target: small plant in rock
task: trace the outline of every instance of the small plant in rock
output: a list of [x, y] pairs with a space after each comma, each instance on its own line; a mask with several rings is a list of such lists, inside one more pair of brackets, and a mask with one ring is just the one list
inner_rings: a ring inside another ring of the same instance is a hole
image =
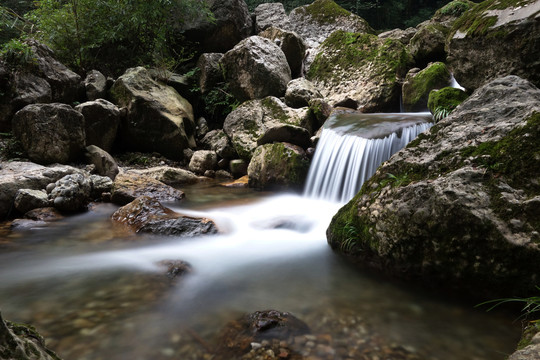
[[340, 245], [340, 251], [341, 251], [345, 253], [351, 252], [354, 247], [359, 236], [359, 233], [355, 226], [350, 222], [347, 222], [344, 227], [343, 229], [345, 237], [345, 239]]
[[437, 107], [434, 112], [433, 115], [433, 119], [435, 123], [436, 123], [447, 117], [452, 111], [444, 107]]

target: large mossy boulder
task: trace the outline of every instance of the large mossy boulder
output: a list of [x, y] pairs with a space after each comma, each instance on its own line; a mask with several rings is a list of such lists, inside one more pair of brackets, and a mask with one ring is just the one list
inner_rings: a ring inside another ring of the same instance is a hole
[[428, 98], [431, 91], [437, 89], [448, 87], [451, 83], [451, 75], [445, 64], [440, 62], [429, 64], [424, 70], [416, 72], [409, 72], [406, 77], [405, 81], [402, 88], [402, 98], [404, 110], [408, 112], [425, 111], [428, 107]]
[[284, 53], [275, 43], [268, 39], [258, 36], [252, 36], [242, 41], [224, 55], [220, 61], [221, 66], [225, 74], [226, 80], [228, 82], [230, 91], [238, 100], [243, 101], [262, 98], [268, 96], [275, 96], [279, 97], [284, 95], [288, 83], [291, 79], [291, 71]]
[[29, 105], [18, 111], [15, 115], [12, 122], [13, 134], [20, 141], [30, 160], [42, 164], [60, 163], [65, 164], [79, 158], [83, 153], [86, 144], [85, 121], [83, 115], [66, 104], [54, 103], [50, 104], [37, 104]]
[[434, 114], [441, 109], [443, 109], [447, 112], [451, 112], [469, 96], [466, 92], [458, 88], [450, 87], [445, 87], [439, 90], [433, 90], [429, 93], [428, 102], [428, 108], [432, 114]]
[[312, 81], [329, 100], [336, 103], [348, 98], [353, 100], [363, 112], [378, 112], [399, 111], [400, 95], [400, 86], [398, 80], [405, 75], [411, 60], [410, 56], [405, 47], [400, 41], [392, 39], [381, 39], [374, 35], [363, 33], [351, 33], [343, 31], [336, 31], [321, 45], [319, 53], [307, 73], [307, 78]]
[[155, 151], [167, 157], [178, 159], [182, 158], [184, 149], [195, 147], [195, 124], [192, 106], [187, 100], [180, 96], [174, 88], [153, 80], [149, 72], [144, 67], [130, 68], [120, 77], [116, 81], [111, 90], [111, 95], [118, 106], [127, 108], [127, 114], [124, 122], [121, 127], [119, 135], [124, 146], [135, 151], [151, 152]]
[[298, 146], [286, 143], [272, 143], [259, 146], [255, 151], [247, 169], [249, 186], [260, 190], [277, 189], [293, 189], [298, 190], [302, 188], [306, 178], [309, 168], [309, 160], [302, 148]]
[[241, 105], [227, 116], [224, 123], [224, 130], [230, 139], [235, 150], [239, 156], [245, 160], [249, 161], [254, 151], [258, 147], [257, 141], [271, 128], [283, 125], [289, 125], [309, 129], [311, 122], [310, 114], [307, 108], [295, 109], [288, 107], [279, 99], [275, 97], [269, 97], [259, 100], [247, 101]]
[[334, 249], [350, 255], [364, 266], [399, 276], [423, 281], [427, 284], [465, 291], [474, 296], [518, 296], [530, 294], [535, 290], [540, 274], [540, 158], [540, 90], [527, 81], [514, 75], [492, 81], [478, 89], [451, 114], [382, 165], [356, 196], [335, 215], [327, 231], [328, 242]]
[[540, 87], [540, 63], [538, 55], [540, 50], [540, 2], [536, 0], [486, 0], [467, 12], [455, 22], [448, 40], [448, 64], [453, 70], [457, 81], [468, 90], [474, 90], [489, 80], [506, 75], [516, 75], [528, 80]]

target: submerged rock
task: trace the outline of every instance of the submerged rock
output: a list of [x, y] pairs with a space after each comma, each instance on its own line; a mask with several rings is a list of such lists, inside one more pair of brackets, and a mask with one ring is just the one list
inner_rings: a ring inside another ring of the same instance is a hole
[[529, 82], [513, 75], [490, 82], [478, 89], [450, 115], [384, 163], [353, 199], [335, 215], [327, 231], [328, 243], [335, 249], [350, 255], [365, 266], [403, 277], [422, 280], [427, 283], [468, 292], [475, 295], [504, 296], [508, 294], [530, 294], [537, 282], [540, 257], [540, 230], [538, 221], [540, 205], [539, 161], [540, 145], [540, 90]]

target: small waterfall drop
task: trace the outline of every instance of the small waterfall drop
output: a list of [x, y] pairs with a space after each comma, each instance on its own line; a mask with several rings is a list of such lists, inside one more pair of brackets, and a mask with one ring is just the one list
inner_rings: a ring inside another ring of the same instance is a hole
[[458, 83], [453, 74], [451, 74], [451, 82], [450, 86], [454, 88], [461, 89], [459, 90], [465, 91], [465, 88]]
[[425, 113], [409, 114], [405, 113], [389, 114], [339, 114], [328, 119], [323, 128], [309, 172], [304, 194], [309, 197], [320, 198], [332, 201], [346, 202], [352, 198], [360, 189], [363, 183], [373, 175], [380, 164], [387, 160], [395, 153], [404, 147], [417, 136], [431, 127], [431, 113]]

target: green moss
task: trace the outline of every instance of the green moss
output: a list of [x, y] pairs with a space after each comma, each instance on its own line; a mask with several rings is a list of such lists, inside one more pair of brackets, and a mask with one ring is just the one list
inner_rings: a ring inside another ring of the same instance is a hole
[[437, 17], [441, 15], [452, 16], [460, 16], [470, 9], [474, 4], [473, 2], [467, 1], [458, 0], [454, 0], [443, 7], [436, 12], [435, 16]]
[[303, 8], [304, 12], [309, 15], [318, 22], [322, 24], [334, 24], [337, 18], [350, 16], [351, 12], [347, 11], [331, 0], [316, 0], [312, 4]]
[[403, 87], [403, 101], [406, 108], [411, 107], [425, 107], [427, 103], [429, 94], [431, 90], [443, 87], [450, 83], [451, 75], [445, 64], [440, 62], [432, 64], [411, 78], [407, 80]]
[[433, 114], [437, 108], [443, 108], [452, 111], [468, 97], [468, 94], [462, 90], [455, 88], [449, 87], [445, 87], [439, 90], [434, 90], [429, 93], [428, 104], [428, 108]]
[[[330, 80], [336, 82], [341, 82], [341, 72], [350, 72], [370, 64], [377, 69], [377, 76], [379, 81], [390, 80], [395, 80], [396, 76], [404, 73], [410, 60], [410, 56], [401, 42], [393, 39], [380, 40], [377, 36], [364, 33], [353, 33], [337, 30], [320, 46], [322, 50], [317, 56], [311, 66], [307, 75], [308, 79], [321, 80]], [[341, 71], [335, 71], [339, 68]]]
[[532, 339], [539, 331], [540, 333], [540, 323], [538, 322], [531, 322], [524, 330], [521, 338], [517, 346], [517, 350], [520, 350], [531, 344]]
[[282, 107], [276, 102], [276, 98], [270, 97], [265, 97], [261, 102], [264, 109], [268, 112], [271, 117], [277, 120], [282, 123], [288, 123], [286, 124], [292, 123], [288, 115]]

